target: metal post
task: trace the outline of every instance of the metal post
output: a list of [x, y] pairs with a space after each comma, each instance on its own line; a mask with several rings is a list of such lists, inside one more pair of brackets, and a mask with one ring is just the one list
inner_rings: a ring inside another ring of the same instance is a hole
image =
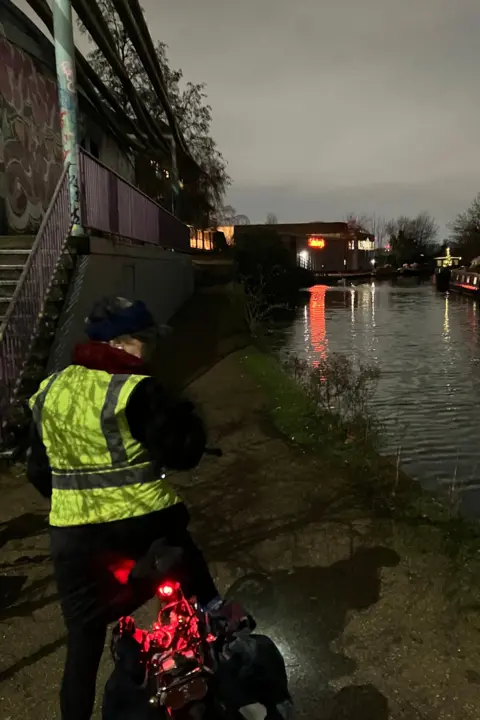
[[175, 215], [176, 203], [176, 197], [179, 193], [179, 182], [177, 160], [176, 147], [176, 143], [174, 138], [172, 134], [167, 134], [163, 136], [169, 141], [171, 150], [171, 210], [173, 215]]
[[72, 12], [70, 0], [53, 0], [53, 9], [54, 33], [57, 77], [63, 156], [64, 165], [68, 164], [70, 212], [72, 221], [72, 235], [83, 235], [83, 229], [81, 225], [79, 182], [78, 151], [79, 146], [78, 137], [77, 115], [78, 111], [77, 102], [75, 62], [75, 50], [73, 34]]

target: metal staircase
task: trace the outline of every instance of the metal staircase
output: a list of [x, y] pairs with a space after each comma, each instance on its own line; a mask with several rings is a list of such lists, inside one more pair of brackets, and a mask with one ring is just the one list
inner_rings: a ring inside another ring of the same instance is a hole
[[35, 235], [19, 235], [17, 236], [6, 236], [0, 237], [0, 328], [1, 328], [19, 280], [21, 276], [35, 239]]
[[[68, 167], [65, 167], [36, 237], [26, 236], [0, 237], [0, 457], [13, 457], [17, 449], [22, 447], [25, 430], [28, 424], [27, 400], [44, 377], [59, 320], [66, 298], [76, 261], [76, 250], [70, 239], [72, 225], [68, 187]], [[82, 224], [87, 233], [93, 232], [122, 239], [135, 244], [148, 244], [184, 252], [190, 249], [189, 229], [179, 220], [112, 170], [82, 150], [79, 154], [81, 210]]]
[[75, 261], [68, 243], [71, 226], [68, 196], [68, 175], [65, 167], [36, 237], [26, 236], [0, 237], [0, 457], [10, 458], [22, 444], [22, 438], [28, 425], [27, 399], [36, 389], [44, 376], [59, 317], [67, 292]]

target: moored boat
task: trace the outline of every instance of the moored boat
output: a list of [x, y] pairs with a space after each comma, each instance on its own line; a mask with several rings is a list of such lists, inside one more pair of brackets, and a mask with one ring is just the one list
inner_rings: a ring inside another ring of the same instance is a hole
[[459, 269], [459, 265], [461, 260], [461, 256], [452, 256], [449, 247], [446, 247], [446, 255], [435, 258], [436, 262], [436, 267], [434, 276], [434, 280], [437, 288], [440, 292], [447, 292], [450, 288], [453, 272]]
[[457, 268], [452, 270], [450, 279], [449, 288], [450, 290], [466, 294], [478, 296], [480, 292], [480, 272], [477, 271], [477, 268], [469, 267], [471, 268]]

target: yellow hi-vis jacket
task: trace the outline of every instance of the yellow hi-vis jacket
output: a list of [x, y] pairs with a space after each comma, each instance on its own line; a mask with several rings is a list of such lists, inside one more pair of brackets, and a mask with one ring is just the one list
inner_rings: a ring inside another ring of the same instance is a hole
[[146, 378], [142, 375], [112, 375], [106, 372], [88, 369], [77, 365], [71, 365], [59, 373], [55, 373], [42, 382], [38, 391], [29, 401], [35, 423], [46, 450], [52, 472], [52, 490], [50, 524], [54, 526], [74, 526], [114, 521], [147, 514], [175, 504], [182, 501], [163, 479], [157, 476], [143, 446], [131, 436], [125, 412], [129, 398], [138, 383]]

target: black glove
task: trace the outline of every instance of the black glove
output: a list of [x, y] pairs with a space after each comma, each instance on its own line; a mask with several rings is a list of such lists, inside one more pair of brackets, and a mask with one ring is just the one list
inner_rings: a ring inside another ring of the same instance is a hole
[[146, 657], [143, 646], [143, 632], [136, 629], [135, 622], [131, 617], [121, 618], [121, 620], [114, 629], [112, 635], [111, 648], [111, 652], [116, 668], [126, 675], [137, 685], [142, 685], [145, 679], [147, 667], [146, 666]]
[[164, 463], [166, 468], [178, 471], [190, 470], [198, 465], [204, 453], [206, 445], [206, 433], [204, 425], [201, 419], [195, 411], [193, 404], [188, 401], [182, 401], [172, 408], [168, 416], [165, 428], [165, 434], [162, 440]]

